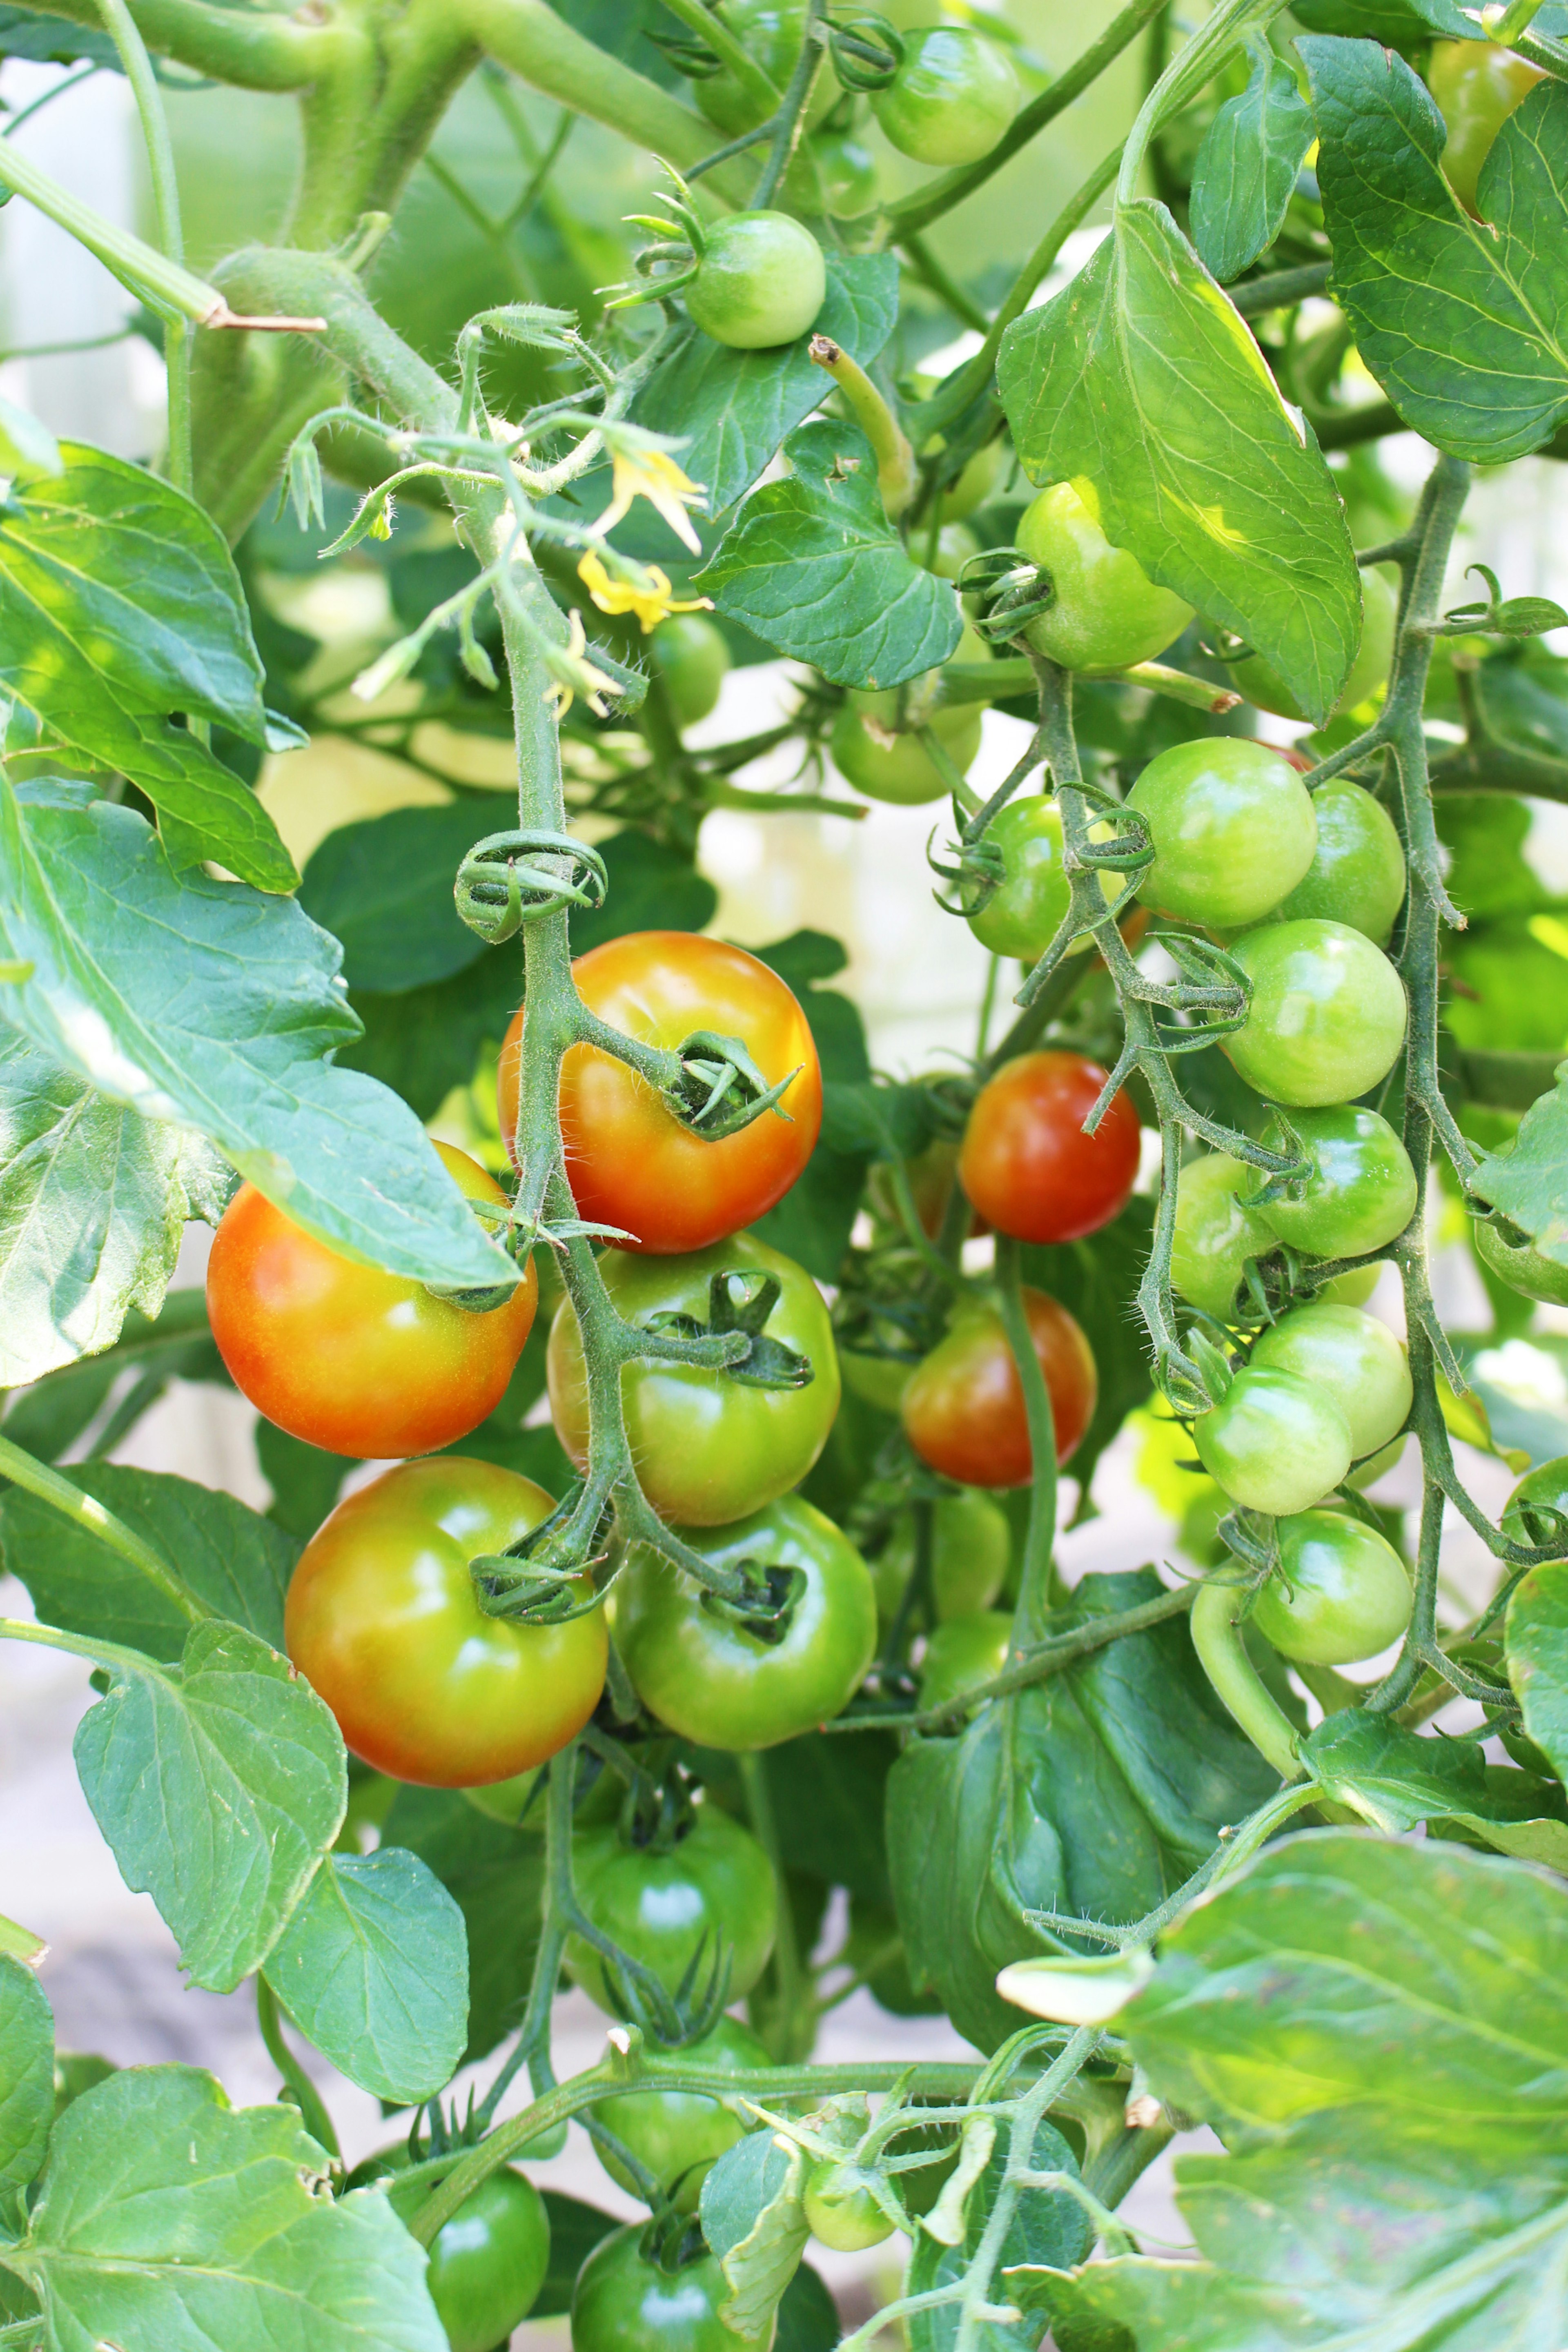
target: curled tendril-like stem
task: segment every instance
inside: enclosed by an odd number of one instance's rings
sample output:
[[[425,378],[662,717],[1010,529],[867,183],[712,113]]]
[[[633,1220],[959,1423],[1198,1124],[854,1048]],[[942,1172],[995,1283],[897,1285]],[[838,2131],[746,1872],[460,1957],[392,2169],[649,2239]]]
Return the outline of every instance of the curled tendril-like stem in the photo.
[[[463,923],[492,946],[505,942],[527,924],[564,907],[596,908],[604,904],[608,889],[608,870],[597,851],[564,833],[542,828],[501,832],[482,838],[462,859],[454,887],[455,907]]]
[[[868,8],[852,8],[834,20],[828,34],[828,44],[838,79],[844,88],[859,93],[870,93],[889,87],[905,59],[907,46],[904,37],[886,17]]]

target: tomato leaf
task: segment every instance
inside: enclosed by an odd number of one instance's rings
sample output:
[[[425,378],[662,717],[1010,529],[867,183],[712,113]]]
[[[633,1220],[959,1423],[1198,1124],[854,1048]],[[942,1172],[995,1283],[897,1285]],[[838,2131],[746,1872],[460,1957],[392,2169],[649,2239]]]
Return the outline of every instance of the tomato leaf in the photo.
[[[151,1120],[108,1100],[14,1030],[0,1030],[0,1388],[23,1385],[117,1339],[129,1308],[157,1315],[177,1258],[185,1223],[193,1215],[216,1222],[229,1188],[230,1174],[203,1138],[165,1121]]]
[[[263,889],[288,890],[298,877],[271,820],[253,793],[173,715],[226,727],[249,743],[266,740],[261,672],[237,573],[220,533],[205,513],[173,486],[121,458],[69,442],[60,445],[66,470],[16,479],[0,511],[0,683],[65,746],[91,763],[129,776],[156,806],[169,857],[181,867],[212,857]]]
[[[1021,2193],[1004,2238],[990,2299],[998,2305],[1012,2301],[1028,2314],[1034,2305],[1032,2273],[1042,2267],[1054,2271],[1086,2254],[1092,2238],[1086,2213],[1069,2191],[1033,2189]],[[1008,2135],[1004,2129],[967,2202],[962,2242],[943,2244],[921,2230],[916,2237],[909,2272],[908,2292],[920,2294],[958,2282],[974,2258],[992,2213],[1008,2158]],[[957,2302],[912,2313],[906,2323],[911,2352],[952,2352],[959,2332]],[[1040,2119],[1029,2159],[1032,2169],[1077,2176],[1079,2168],[1068,2143],[1049,2119]],[[980,2336],[987,2352],[1036,2352],[1040,2323],[1026,2316],[1016,2326],[987,2323]]]
[[[305,1227],[344,1254],[419,1281],[479,1287],[517,1272],[485,1234],[409,1109],[389,1092],[328,1058],[357,1029],[337,978],[337,948],[293,903],[199,876],[177,882],[153,834],[135,813],[50,784],[29,787],[25,800],[0,779],[0,952],[30,967],[30,977],[0,989],[3,1017],[114,1102],[205,1132],[227,1160]]]
[[[1470,1181],[1472,1191],[1527,1234],[1544,1257],[1568,1265],[1568,1065],[1559,1065],[1552,1092],[1542,1096],[1523,1115],[1515,1141],[1507,1151],[1485,1155]]]
[[[543,1873],[542,1843],[537,1827],[516,1827],[480,1811],[457,1792],[404,1786],[399,1789],[382,1831],[382,1850],[405,1848],[421,1858],[457,1902],[464,1916],[468,1956],[468,2001],[465,2063],[481,2057],[518,2024],[525,2004],[540,1930]]]
[[[784,439],[823,401],[826,379],[807,355],[806,338],[773,350],[733,351],[693,329],[659,363],[638,396],[634,413],[638,423],[652,430],[686,438],[678,459],[689,478],[705,487],[710,514],[727,509],[753,485]],[[827,290],[814,330],[833,339],[856,361],[868,365],[886,342],[898,315],[899,266],[892,254],[849,256],[829,251],[826,254]]]
[[[1208,1898],[1163,1940],[1156,1975],[1117,2021],[1156,2093],[1180,2110],[1213,2121],[1235,2154],[1177,2158],[1178,2201],[1198,2245],[1197,2262],[1122,2258],[1042,2282],[1058,2342],[1114,2344],[1144,2352],[1183,2342],[1214,2352],[1300,2352],[1304,2347],[1352,2342],[1385,2352],[1521,2352],[1561,2335],[1563,2263],[1568,2250],[1568,2047],[1555,1959],[1568,1933],[1568,1888],[1544,1873],[1434,1842],[1409,1844],[1339,1830],[1298,1836],[1268,1848],[1244,1880]]]
[[[392,1845],[367,1856],[326,1854],[267,1960],[264,1974],[297,2027],[334,2066],[362,2088],[400,2106],[427,2099],[445,2087],[460,2063],[467,2036],[468,1993],[466,1930],[458,1906],[426,1864],[405,1849]]]
[[[491,826],[470,798],[442,806],[399,808],[326,835],[307,862],[299,901],[314,921],[336,937],[342,946],[344,976],[351,988],[400,995],[464,971],[486,952],[486,942],[459,919],[452,889],[460,861]],[[515,972],[518,959],[515,948],[508,961]]]
[[[328,1709],[276,1651],[240,1627],[210,1619],[191,1630],[179,1670],[113,1657],[107,1664],[109,1691],[79,1725],[73,1750],[84,1792],[129,1887],[150,1894],[176,1939],[192,1982],[227,1992],[264,1960],[344,1817],[347,1781],[342,1739]]]
[[[1302,163],[1315,135],[1311,111],[1298,91],[1295,77],[1260,32],[1247,41],[1252,68],[1246,91],[1224,103],[1204,138],[1194,166],[1190,196],[1193,243],[1205,265],[1223,285],[1239,277],[1279,234]]]
[[[1372,42],[1310,37],[1301,40],[1321,141],[1318,173],[1334,252],[1331,289],[1353,324],[1360,354],[1407,425],[1448,453],[1489,466],[1537,448],[1568,413],[1568,89],[1547,81],[1505,121],[1482,167],[1478,186],[1481,223],[1466,215],[1438,167],[1447,131],[1436,104],[1408,64]]]
[[[10,1398],[5,1416],[5,1434],[43,1460],[56,1462],[98,1418],[122,1372],[133,1375],[101,1426],[111,1446],[163,1392],[172,1378],[231,1385],[210,1336],[203,1289],[184,1288],[167,1294],[156,1322],[133,1310],[128,1313],[117,1341],[98,1353],[68,1364]]]
[[[786,656],[813,662],[834,682],[858,688],[890,688],[950,658],[962,635],[963,617],[952,585],[915,565],[884,515],[871,446],[854,425],[824,418],[799,428],[784,445],[790,477],[755,490],[693,586]]]
[[[1510,1598],[1506,1621],[1506,1644],[1510,1679],[1521,1709],[1526,1733],[1550,1761],[1561,1780],[1568,1779],[1568,1563],[1550,1562],[1530,1570]]]
[[[1034,481],[1089,477],[1099,492],[1106,537],[1134,553],[1150,576],[1254,645],[1320,723],[1337,698],[1360,638],[1361,591],[1342,501],[1323,458],[1287,410],[1250,332],[1210,278],[1163,205],[1142,199],[1118,208],[1115,228],[1068,288],[1009,327],[999,352],[998,384],[1022,463]]]
[[[193,2067],[163,2065],[124,2069],[74,2101],[57,2126],[26,2235],[4,2258],[40,2295],[51,2347],[113,2346],[181,2352],[267,2345],[272,2352],[447,2352],[447,2338],[424,2284],[425,2256],[382,2193],[363,2189],[335,2200],[326,2189],[326,2158],[288,2105],[231,2109],[216,2080]]]
[[[0,2191],[26,2187],[35,2177],[44,2160],[54,2113],[54,2032],[51,2009],[34,1969],[8,1953],[0,1950]]]
[[[738,2336],[765,2340],[783,2294],[796,2269],[810,2233],[802,2205],[806,2164],[800,2147],[769,2129],[752,2132],[720,2157],[703,2179],[700,2208],[703,2234],[718,2262],[731,2293],[721,2310],[722,2322]]]
[[[1393,1836],[1427,1821],[1438,1831],[1568,1872],[1568,1820],[1551,1815],[1553,1805],[1561,1811],[1560,1792],[1530,1775],[1489,1767],[1478,1744],[1470,1739],[1425,1737],[1356,1707],[1328,1716],[1300,1744],[1298,1752],[1308,1773],[1334,1802],[1352,1807],[1370,1826]]]
[[[300,1545],[283,1530],[226,1493],[167,1474],[96,1461],[70,1465],[71,1482],[105,1506],[178,1568],[186,1585],[215,1615],[246,1629],[274,1649],[282,1647],[284,1599]],[[135,1649],[171,1665],[181,1658],[191,1624],[136,1569],[100,1538],[16,1486],[0,1494],[0,1538],[5,1568],[27,1587],[42,1621]]]
[[[773,2352],[832,2352],[841,2340],[841,2325],[833,2297],[821,2275],[803,2262],[792,2277],[779,2304]]]

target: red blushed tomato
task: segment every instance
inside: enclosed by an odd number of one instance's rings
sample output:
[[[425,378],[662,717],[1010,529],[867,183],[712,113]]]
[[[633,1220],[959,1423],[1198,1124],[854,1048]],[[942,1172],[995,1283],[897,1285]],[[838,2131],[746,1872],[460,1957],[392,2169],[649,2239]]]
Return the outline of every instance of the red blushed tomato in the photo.
[[[575,1735],[593,1712],[605,1681],[608,1636],[602,1610],[552,1626],[489,1618],[479,1608],[468,1570],[472,1559],[500,1551],[549,1517],[553,1500],[533,1482],[487,1462],[445,1455],[400,1465],[340,1503],[305,1549],[295,1570],[286,1605],[285,1639],[289,1656],[331,1710],[351,1749],[374,1768],[404,1781],[435,1787],[468,1787],[500,1781],[544,1762]]]
[[[931,1467],[956,1483],[996,1489],[1022,1486],[1032,1477],[1032,1459],[1022,1387],[1002,1319],[989,1308],[962,1311],[946,1336],[914,1371],[902,1396],[901,1414],[906,1433],[916,1453]],[[1092,1417],[1098,1392],[1097,1372],[1089,1344],[1073,1317],[1054,1299],[1026,1286],[1023,1297],[1028,1327],[1052,1402],[1058,1465],[1070,1458]]]
[[[297,1225],[248,1182],[238,1191],[217,1228],[208,1265],[206,1296],[214,1339],[237,1387],[268,1419],[294,1436],[330,1452],[362,1459],[419,1454],[443,1447],[469,1432],[495,1408],[507,1386],[534,1318],[539,1286],[531,1262],[510,1301],[490,1312],[478,1315],[434,1296],[420,1284],[350,1261]],[[449,1145],[436,1144],[447,1171],[468,1197],[505,1204],[506,1195],[479,1164]]]
[[[959,1178],[971,1202],[997,1231],[1034,1244],[1058,1244],[1083,1238],[1116,1217],[1127,1202],[1139,1170],[1141,1129],[1137,1112],[1126,1091],[1118,1092],[1092,1137],[1082,1127],[1106,1083],[1108,1073],[1096,1063],[1072,1053],[1044,1050],[1008,1062],[982,1089],[972,1108],[959,1162]]]
[[[799,1177],[816,1144],[822,1117],[821,1070],[805,1014],[785,982],[745,950],[691,933],[653,930],[616,939],[576,960],[573,973],[585,1005],[602,1019],[646,1044],[672,1050],[699,1031],[742,1040],[770,1087],[797,1071],[778,1105],[738,1133],[710,1142],[682,1126],[642,1077],[597,1048],[577,1045],[565,1055],[560,1084],[560,1114],[569,1178],[580,1215],[636,1236],[627,1245],[657,1255],[693,1252],[740,1230],[772,1208]],[[515,1158],[522,1015],[520,1011],[509,1028],[497,1072],[500,1132]]]

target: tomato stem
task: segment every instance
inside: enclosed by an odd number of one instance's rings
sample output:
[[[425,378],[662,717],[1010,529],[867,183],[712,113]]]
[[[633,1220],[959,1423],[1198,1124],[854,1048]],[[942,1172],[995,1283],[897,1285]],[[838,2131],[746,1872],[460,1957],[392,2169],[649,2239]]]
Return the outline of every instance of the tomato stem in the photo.
[[[1245,1586],[1205,1582],[1196,1594],[1190,1619],[1194,1647],[1218,1697],[1247,1737],[1287,1783],[1300,1778],[1302,1769],[1296,1752],[1296,1731],[1263,1684],[1247,1655],[1237,1625],[1249,1595]]]
[[[0,1436],[0,1473],[116,1552],[141,1573],[175,1611],[194,1625],[214,1615],[161,1554],[99,1501],[9,1440]]]

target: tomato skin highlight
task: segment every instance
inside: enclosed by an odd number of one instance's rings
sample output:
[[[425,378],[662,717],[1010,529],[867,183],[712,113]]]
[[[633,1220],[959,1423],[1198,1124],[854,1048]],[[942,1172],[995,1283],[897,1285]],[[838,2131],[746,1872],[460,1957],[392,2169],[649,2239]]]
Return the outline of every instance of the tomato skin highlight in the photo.
[[[276,1426],[326,1451],[362,1460],[414,1455],[436,1451],[472,1431],[499,1403],[531,1329],[537,1306],[538,1278],[531,1262],[509,1302],[479,1316],[430,1294],[421,1284],[352,1262],[305,1232],[247,1182],[229,1204],[215,1234],[205,1281],[213,1339],[237,1388]],[[448,1144],[435,1149],[467,1196],[504,1205],[506,1194],[476,1161]]]
[[[1252,1620],[1279,1654],[1300,1664],[1331,1665],[1356,1663],[1375,1655],[1403,1636],[1412,1613],[1413,1596],[1408,1574],[1397,1553],[1377,1530],[1340,1511],[1312,1509],[1278,1522],[1280,1570],[1258,1591]]]
[[[1139,879],[1136,895],[1155,911],[1174,920],[1233,929],[1259,921],[1309,873],[1318,838],[1313,805],[1298,772],[1278,754],[1246,739],[1214,737],[1170,746],[1143,769],[1127,797],[1127,805],[1145,821],[1156,856]]]
[[[1223,1153],[1209,1153],[1185,1163],[1180,1170],[1171,1266],[1173,1286],[1184,1299],[1224,1323],[1237,1321],[1244,1305],[1241,1289],[1247,1260],[1268,1257],[1277,1241],[1258,1212],[1245,1208],[1237,1195],[1255,1192],[1264,1181],[1263,1171]]]
[[[1192,1432],[1201,1462],[1233,1500],[1255,1510],[1282,1517],[1299,1513],[1320,1502],[1345,1478],[1353,1455],[1348,1422],[1333,1398],[1293,1371],[1264,1367],[1239,1371],[1223,1402],[1196,1420]]]
[[[950,167],[973,162],[989,153],[1012,123],[1022,94],[1010,58],[996,43],[965,26],[929,26],[906,36],[906,56],[889,85],[872,94],[871,109],[889,142],[905,156],[927,164]]]
[[[1236,940],[1231,951],[1255,983],[1250,1010],[1243,1029],[1221,1040],[1222,1049],[1244,1079],[1268,1098],[1286,1105],[1310,1108],[1345,1103],[1371,1090],[1388,1075],[1404,1044],[1407,1007],[1403,983],[1391,961],[1364,935],[1342,924],[1318,920],[1264,926]]]
[[[1100,497],[1092,482],[1082,478],[1053,484],[1037,497],[1020,519],[1014,534],[1019,550],[1052,581],[1056,601],[1026,627],[1030,644],[1063,667],[1090,677],[1151,659],[1172,645],[1194,617],[1194,607],[1151,581],[1131,551],[1111,546],[1101,527]]]
[[[959,1161],[960,1181],[972,1203],[997,1231],[1038,1244],[1080,1240],[1112,1220],[1127,1203],[1139,1170],[1141,1127],[1136,1109],[1124,1089],[1115,1095],[1093,1137],[1082,1132],[1083,1124],[1110,1076],[1100,1066],[1079,1055],[1055,1050],[1027,1054],[1004,1066],[981,1091],[972,1108]]]
[[[531,1481],[487,1462],[446,1455],[403,1464],[341,1501],[303,1550],[285,1602],[287,1654],[335,1715],[350,1749],[377,1769],[416,1785],[461,1788],[503,1780],[543,1762],[570,1740],[592,1714],[604,1683],[609,1638],[601,1609],[552,1627],[488,1617],[479,1608],[468,1567],[472,1558],[499,1551],[548,1517],[553,1500]]]
[[[1336,920],[1361,931],[1381,948],[1385,946],[1405,898],[1406,879],[1404,854],[1395,827],[1382,804],[1360,785],[1334,780],[1312,796],[1318,839],[1312,861],[1302,879],[1265,919],[1266,923],[1322,918]]]
[[[993,1488],[1024,1486],[1032,1477],[1032,1459],[1022,1388],[1002,1319],[988,1308],[962,1312],[946,1335],[916,1369],[904,1391],[900,1414],[911,1446],[927,1465],[959,1484]],[[1088,1340],[1071,1315],[1054,1299],[1026,1286],[1022,1294],[1028,1327],[1051,1398],[1058,1465],[1067,1463],[1091,1420],[1098,1391],[1096,1367]]]
[[[812,326],[826,295],[826,266],[821,249],[812,233],[788,214],[763,209],[731,215],[707,227],[705,248],[695,276],[683,289],[689,315],[700,330],[728,349],[773,349],[795,341]]]
[[[1252,1349],[1251,1363],[1291,1371],[1330,1393],[1344,1416],[1351,1435],[1353,1459],[1360,1461],[1383,1450],[1404,1427],[1413,1402],[1413,1386],[1405,1353],[1389,1327],[1357,1307],[1331,1302],[1311,1304],[1293,1309],[1260,1336]]]
[[[669,2273],[643,2257],[639,2246],[646,2224],[636,2221],[602,2241],[586,2260],[577,2277],[572,2305],[571,2336],[573,2352],[767,2352],[774,2337],[772,2324],[762,2336],[741,2336],[725,2326],[717,2314],[731,2292],[712,2255]]]
[[[764,1329],[810,1360],[814,1378],[802,1389],[765,1388],[737,1382],[721,1370],[658,1360],[626,1364],[620,1376],[626,1432],[645,1495],[659,1516],[685,1527],[721,1526],[755,1511],[805,1476],[822,1451],[837,1410],[841,1381],[830,1319],[820,1293],[805,1269],[749,1234],[741,1234],[679,1259],[644,1257],[606,1250],[598,1267],[617,1313],[637,1326],[658,1314],[674,1312],[708,1319],[711,1276],[724,1270],[776,1277],[782,1292]],[[574,1463],[585,1468],[588,1450],[588,1405],[585,1367],[575,1312],[564,1298],[552,1324],[547,1356],[548,1387],[554,1426]]]
[[[696,2212],[703,2179],[716,2158],[741,2139],[751,2126],[716,2099],[690,2093],[648,2090],[626,2093],[598,2102],[593,2113],[669,2192],[678,2211]],[[681,2053],[694,2064],[720,2068],[737,2076],[737,2089],[743,2089],[746,2074],[772,2063],[764,2045],[750,2029],[729,2015],[721,2015],[710,2032]],[[611,2154],[600,2148],[599,2158],[610,2178],[635,2194],[634,2179]]]
[[[700,1030],[742,1039],[770,1086],[797,1071],[780,1101],[781,1118],[770,1110],[737,1134],[709,1141],[682,1127],[643,1077],[593,1046],[573,1046],[560,1074],[560,1109],[568,1177],[582,1218],[624,1230],[635,1237],[619,1246],[661,1255],[697,1251],[750,1223],[776,1203],[800,1175],[815,1146],[823,1117],[820,1066],[805,1014],[785,982],[746,951],[690,933],[652,930],[616,939],[575,960],[573,978],[591,1012],[644,1043],[672,1050]],[[520,1011],[508,1029],[498,1068],[498,1107],[502,1139],[515,1159],[522,1018]]]
[[[1310,1169],[1296,1197],[1273,1200],[1253,1213],[1280,1240],[1310,1255],[1324,1258],[1354,1257],[1381,1249],[1405,1231],[1416,1206],[1419,1184],[1401,1138],[1379,1113],[1351,1104],[1294,1111],[1290,1122],[1304,1149]],[[1273,1150],[1288,1149],[1283,1129],[1272,1121],[1261,1139]]]
[[[756,1982],[774,1946],[778,1895],[773,1867],[756,1838],[710,1801],[699,1806],[690,1829],[668,1850],[631,1845],[615,1825],[577,1831],[573,1843],[578,1900],[591,1922],[676,1994],[687,1967],[700,1945],[700,1973],[712,1967],[721,1947],[731,1955],[730,1998],[740,2000]],[[601,1958],[581,1937],[572,1936],[566,1946],[566,1962],[576,1983],[608,2014],[618,2014]]]

